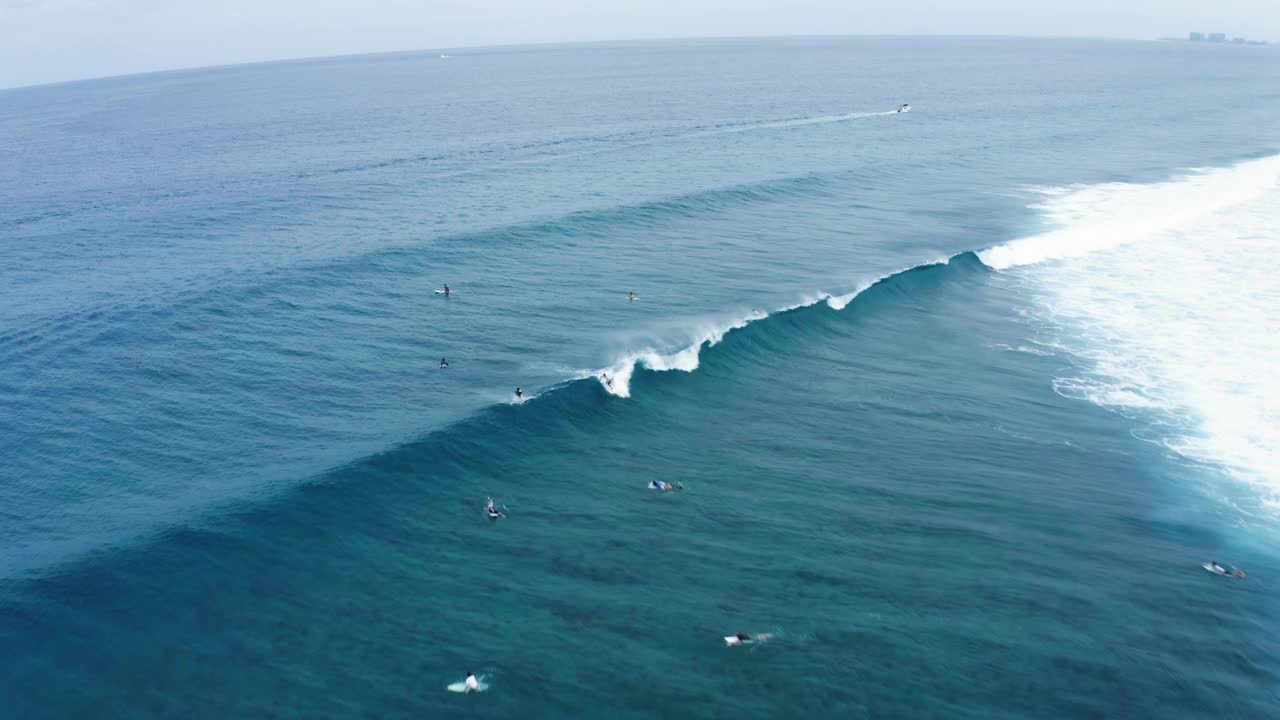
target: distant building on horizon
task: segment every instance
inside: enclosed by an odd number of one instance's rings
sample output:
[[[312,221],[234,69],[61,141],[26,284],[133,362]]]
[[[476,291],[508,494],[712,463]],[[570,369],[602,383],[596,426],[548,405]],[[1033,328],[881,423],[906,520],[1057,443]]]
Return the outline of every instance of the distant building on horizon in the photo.
[[[1225,32],[1212,32],[1205,36],[1203,32],[1191,31],[1187,33],[1187,39],[1191,42],[1228,42],[1232,45],[1268,45],[1267,40],[1251,40],[1247,37],[1243,37],[1238,35],[1228,37]],[[1175,37],[1161,37],[1160,40],[1179,40]]]

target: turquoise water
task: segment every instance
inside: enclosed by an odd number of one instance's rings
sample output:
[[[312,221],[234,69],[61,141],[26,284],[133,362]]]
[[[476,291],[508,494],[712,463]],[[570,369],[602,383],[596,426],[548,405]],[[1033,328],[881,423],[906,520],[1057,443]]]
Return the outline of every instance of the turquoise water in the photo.
[[[370,56],[119,78],[0,92],[0,258],[0,603],[0,704],[18,717],[1270,717],[1276,710],[1280,649],[1275,639],[1276,397],[1267,375],[1280,361],[1279,284],[1265,261],[1280,228],[1280,62],[1265,48],[1018,39],[812,39],[658,43]],[[444,691],[471,670],[493,685],[479,697]],[[1200,569],[1209,558],[1241,565],[1250,576],[1233,582]],[[752,648],[727,648],[721,638],[738,630],[775,636]],[[508,511],[494,523],[481,510],[490,494]],[[678,493],[646,490],[653,478],[683,483]]]

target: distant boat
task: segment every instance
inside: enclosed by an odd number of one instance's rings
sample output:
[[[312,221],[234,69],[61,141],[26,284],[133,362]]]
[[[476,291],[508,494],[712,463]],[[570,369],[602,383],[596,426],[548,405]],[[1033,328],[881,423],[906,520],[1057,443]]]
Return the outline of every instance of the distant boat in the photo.
[[[440,60],[441,59],[446,59],[450,57],[450,56],[446,54],[443,54],[439,55]]]
[[[909,112],[910,110],[910,104],[904,103],[898,108],[896,112],[900,113]]]

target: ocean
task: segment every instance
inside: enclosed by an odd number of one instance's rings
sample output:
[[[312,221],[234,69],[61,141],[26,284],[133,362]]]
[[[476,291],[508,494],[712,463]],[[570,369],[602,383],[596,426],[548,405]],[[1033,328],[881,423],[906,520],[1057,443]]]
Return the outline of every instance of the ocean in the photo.
[[[1280,55],[1270,48],[1146,42],[998,38],[809,38],[676,41],[415,52],[178,71],[0,91],[0,716],[16,718],[1265,718],[1280,715],[1280,534],[1280,271]],[[471,671],[489,686],[477,695],[445,690]],[[1206,573],[1210,559],[1248,571],[1243,579]],[[735,631],[769,638],[729,648]],[[489,496],[506,516],[486,517]]]

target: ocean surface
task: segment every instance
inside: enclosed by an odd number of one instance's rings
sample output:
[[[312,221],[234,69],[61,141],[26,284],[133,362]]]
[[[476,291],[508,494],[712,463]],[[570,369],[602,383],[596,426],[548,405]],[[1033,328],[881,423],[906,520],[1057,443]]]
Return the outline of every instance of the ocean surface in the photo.
[[[400,53],[152,74],[0,91],[0,716],[7,718],[1272,718],[1280,716],[1280,262],[1280,53],[1270,48],[1079,40],[861,38],[693,41]],[[471,670],[490,685],[481,695],[446,692]],[[1205,572],[1209,559],[1247,570],[1234,580]],[[726,647],[723,635],[769,633],[751,647]],[[491,495],[507,516],[491,522],[482,509]],[[684,485],[671,493],[646,488],[655,478]]]

